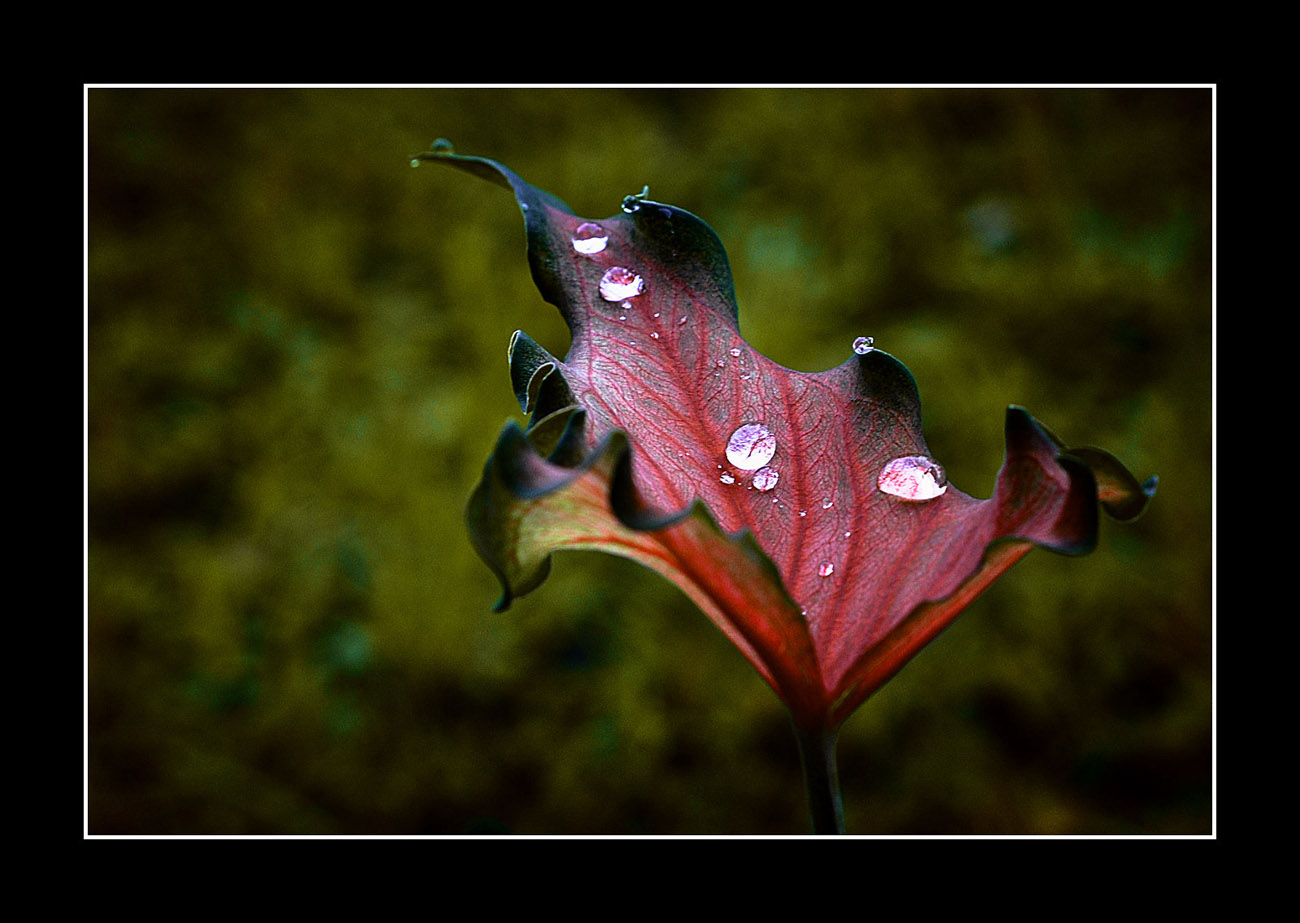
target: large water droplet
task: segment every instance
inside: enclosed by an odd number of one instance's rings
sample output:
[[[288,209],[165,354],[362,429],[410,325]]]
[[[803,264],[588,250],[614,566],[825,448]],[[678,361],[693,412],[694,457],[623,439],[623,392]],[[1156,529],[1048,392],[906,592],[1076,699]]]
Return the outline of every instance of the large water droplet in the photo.
[[[728,441],[726,448],[726,455],[731,464],[738,468],[749,471],[754,471],[764,467],[770,462],[776,451],[776,438],[766,426],[760,423],[750,423],[741,426],[734,431]]]
[[[924,501],[933,499],[943,494],[947,488],[946,475],[940,465],[926,456],[903,456],[889,461],[878,476],[878,487],[882,492],[911,501]]]
[[[823,562],[819,567],[818,572],[819,576],[823,577],[823,578],[831,576],[834,572],[834,564],[831,562]]]
[[[756,472],[752,481],[752,485],[756,490],[763,491],[771,490],[775,488],[779,479],[779,473],[776,469],[769,467],[763,467]]]
[[[644,289],[644,281],[641,276],[629,269],[622,267],[613,267],[606,272],[602,278],[599,287],[602,298],[612,302],[621,301],[641,294]]]
[[[576,252],[587,255],[598,253],[604,250],[608,242],[608,235],[600,225],[592,222],[583,222],[576,230],[572,239],[572,246]]]
[[[872,337],[864,336],[860,336],[853,341],[853,349],[856,354],[862,355],[871,352],[873,348],[874,341]]]

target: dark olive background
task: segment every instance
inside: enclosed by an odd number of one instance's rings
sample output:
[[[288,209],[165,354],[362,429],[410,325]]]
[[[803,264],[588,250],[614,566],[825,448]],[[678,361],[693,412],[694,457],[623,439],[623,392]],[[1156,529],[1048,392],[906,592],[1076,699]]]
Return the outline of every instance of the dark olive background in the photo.
[[[503,423],[517,417],[504,352],[516,327],[563,355],[568,331],[530,282],[518,209],[507,191],[442,166],[407,164],[438,135],[505,164],[590,218],[606,217],[642,188],[709,221],[730,251],[745,335],[776,362],[807,371],[839,365],[860,333],[908,364],[921,387],[929,445],[963,491],[987,497],[1001,462],[1005,406],[1020,403],[1069,443],[1105,446],[1161,489],[1147,516],[1128,526],[1104,521],[1098,549],[1081,559],[1034,551],[846,723],[839,749],[849,831],[866,834],[1206,834],[1212,832],[1212,98],[1210,90],[91,89],[87,90],[88,190],[88,831],[93,834],[802,834],[809,829],[793,737],[781,704],[721,634],[670,584],[621,558],[560,554],[549,582],[501,615],[490,612],[499,587],[466,540],[462,508]]]

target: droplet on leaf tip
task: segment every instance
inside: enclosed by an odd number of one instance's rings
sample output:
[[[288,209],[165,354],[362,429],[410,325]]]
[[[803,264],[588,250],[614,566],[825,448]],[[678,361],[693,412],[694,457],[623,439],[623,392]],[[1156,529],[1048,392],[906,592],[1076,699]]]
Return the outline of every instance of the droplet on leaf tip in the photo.
[[[878,477],[878,487],[882,492],[910,501],[924,501],[933,499],[943,494],[947,488],[946,475],[941,466],[925,456],[902,456],[887,463]]]
[[[860,336],[853,341],[853,349],[856,354],[863,355],[872,351],[874,347],[874,338],[867,336]]]
[[[628,214],[632,214],[638,211],[641,207],[642,201],[649,195],[649,188],[647,184],[640,193],[626,196],[623,201],[622,206],[622,210]]]

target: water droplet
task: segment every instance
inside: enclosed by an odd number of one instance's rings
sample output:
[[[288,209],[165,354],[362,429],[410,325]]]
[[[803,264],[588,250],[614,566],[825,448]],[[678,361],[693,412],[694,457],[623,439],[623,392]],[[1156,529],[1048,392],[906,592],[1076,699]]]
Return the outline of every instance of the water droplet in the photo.
[[[848,538],[852,535],[851,530],[848,530],[844,532],[844,537]]]
[[[651,332],[650,337],[653,339],[659,339],[660,335],[658,332]]]
[[[716,366],[720,368],[725,366],[725,360],[720,358],[716,360]]]
[[[946,475],[940,465],[925,456],[904,456],[891,460],[882,470],[878,478],[878,487],[882,492],[911,501],[924,501],[933,499],[943,494],[947,488]]]
[[[804,519],[807,515],[807,511],[805,510],[799,510],[799,516]]]
[[[834,564],[831,562],[823,562],[818,569],[818,575],[824,578],[831,576],[834,572]]]
[[[735,477],[728,473],[724,473],[718,478],[722,483],[730,485],[735,483]]]
[[[739,357],[741,354],[741,350],[738,348],[732,348],[730,351],[730,355],[733,357]]]
[[[735,430],[729,439],[726,448],[726,457],[736,467],[750,472],[764,467],[770,462],[776,451],[776,438],[766,426],[760,423],[750,423],[741,426]]]
[[[623,267],[613,267],[606,272],[602,278],[599,286],[602,297],[611,302],[621,301],[641,294],[644,289],[644,279],[631,270]]]
[[[874,342],[873,338],[868,336],[860,336],[853,341],[853,349],[856,354],[862,355],[872,351]]]
[[[833,505],[833,500],[829,498],[824,498],[821,502],[821,507],[825,510],[830,509]]]
[[[421,162],[419,158],[412,158],[410,161],[410,166],[413,168],[418,168]]]
[[[752,483],[754,489],[761,491],[767,491],[775,488],[779,479],[779,473],[776,469],[769,467],[760,468],[755,474]]]
[[[678,324],[680,326],[687,324],[687,316],[683,316],[679,319]]]
[[[622,210],[628,214],[632,214],[640,210],[643,201],[649,194],[649,188],[647,184],[640,193],[626,196],[622,203]]]
[[[660,317],[661,312],[657,311],[653,312],[653,317],[656,318]]]
[[[454,153],[454,144],[449,140],[441,137],[434,140],[431,145],[431,151],[438,153],[449,154]]]
[[[583,222],[576,230],[572,239],[572,245],[575,251],[579,253],[589,255],[601,252],[605,249],[608,242],[608,235],[600,225],[592,222]]]

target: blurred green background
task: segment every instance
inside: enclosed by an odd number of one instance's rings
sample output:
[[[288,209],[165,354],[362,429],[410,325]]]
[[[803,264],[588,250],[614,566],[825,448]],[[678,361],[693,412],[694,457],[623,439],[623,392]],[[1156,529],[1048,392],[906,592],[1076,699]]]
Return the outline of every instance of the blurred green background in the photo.
[[[568,331],[531,285],[518,209],[508,191],[438,165],[407,165],[437,135],[502,162],[590,218],[606,217],[642,188],[709,221],[730,250],[745,335],[776,362],[807,371],[841,364],[860,333],[908,364],[921,387],[929,445],[961,490],[987,497],[1002,459],[1005,406],[1020,403],[1069,443],[1104,446],[1142,477],[1159,473],[1161,490],[1147,516],[1130,526],[1104,521],[1099,548],[1083,559],[1031,553],[845,725],[839,750],[849,832],[865,834],[1210,834],[1212,827],[1212,98],[1209,89],[625,89],[88,89],[87,461],[88,829],[91,834],[803,834],[809,829],[794,739],[780,702],[676,587],[619,558],[561,554],[548,583],[501,615],[490,612],[499,587],[466,540],[461,510],[504,421],[517,416],[504,351],[516,327],[562,356]]]

